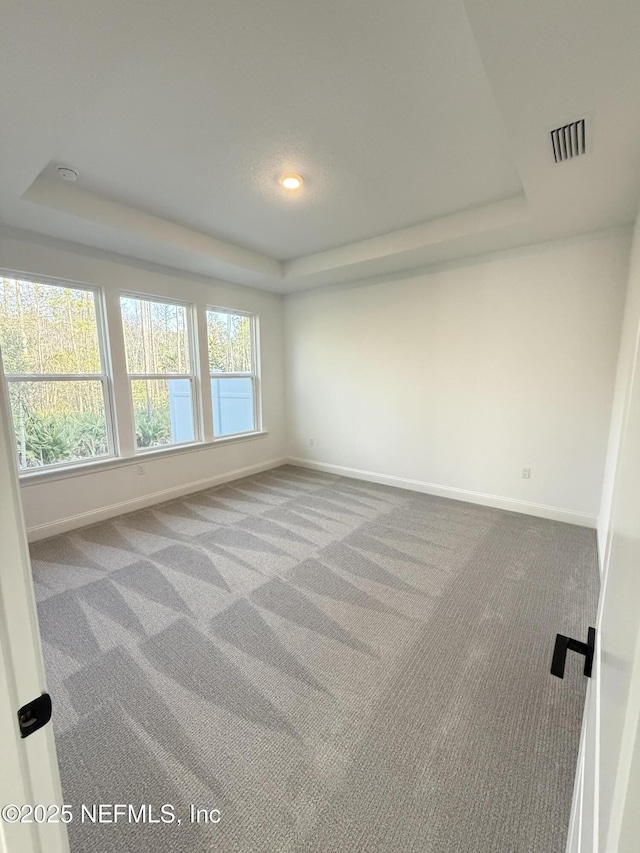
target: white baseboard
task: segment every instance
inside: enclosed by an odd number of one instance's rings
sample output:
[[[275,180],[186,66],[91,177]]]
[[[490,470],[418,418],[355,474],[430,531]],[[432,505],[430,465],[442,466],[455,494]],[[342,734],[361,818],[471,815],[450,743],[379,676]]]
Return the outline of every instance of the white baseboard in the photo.
[[[337,465],[312,461],[303,458],[289,457],[286,461],[292,465],[353,478],[462,501],[482,505],[591,528],[596,528],[597,517],[561,508],[468,490],[455,488],[416,480]]]
[[[201,479],[132,499],[27,528],[28,540],[33,542],[89,525],[123,514],[164,502],[169,500],[288,464],[419,492],[522,513],[592,528],[596,526],[597,518],[588,515],[550,506],[511,499],[473,491],[453,488],[411,479],[293,457],[281,457],[258,464],[237,469],[221,474]]]
[[[191,482],[111,505],[27,528],[28,541],[33,542],[75,529],[87,526],[119,515],[141,509],[176,498],[281,466],[287,462],[286,458],[282,457]]]

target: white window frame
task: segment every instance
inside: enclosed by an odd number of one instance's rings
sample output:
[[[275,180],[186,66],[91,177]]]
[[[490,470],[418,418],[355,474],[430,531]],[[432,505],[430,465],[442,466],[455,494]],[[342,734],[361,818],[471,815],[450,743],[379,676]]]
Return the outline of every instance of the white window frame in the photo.
[[[254,422],[254,429],[250,431],[220,435],[215,434],[215,413],[213,413],[213,399],[212,403],[212,412],[214,420],[213,435],[215,441],[224,441],[243,436],[249,436],[262,432],[262,404],[260,366],[259,323],[259,315],[253,312],[211,305],[206,305],[205,320],[207,332],[206,346],[207,354],[207,363],[210,379],[233,378],[248,378],[252,379]],[[248,317],[250,321],[251,351],[251,372],[222,372],[212,373],[210,369],[209,336],[208,315],[209,311],[231,315]]]
[[[14,374],[3,371],[7,410],[10,411],[9,387],[11,382],[72,381],[100,381],[103,392],[107,438],[109,452],[103,455],[20,469],[17,447],[15,453],[16,464],[19,477],[30,477],[39,473],[75,468],[93,463],[100,463],[117,458],[119,454],[119,442],[114,420],[113,385],[104,293],[103,289],[97,286],[60,278],[0,268],[0,276],[18,281],[62,287],[90,292],[94,297],[99,352],[102,372],[97,374]]]
[[[190,368],[190,373],[129,373],[125,342],[125,364],[127,371],[129,398],[133,431],[134,455],[140,456],[192,445],[203,443],[201,410],[200,375],[198,368],[199,361],[196,334],[197,325],[194,321],[195,307],[191,302],[139,292],[121,291],[119,295],[120,310],[122,311],[121,298],[128,298],[134,299],[144,302],[153,302],[166,305],[177,305],[186,309],[186,322],[188,349]],[[172,443],[142,448],[138,448],[135,424],[135,415],[133,405],[132,382],[138,380],[156,380],[167,381],[172,379],[189,379],[191,388],[191,396],[194,437],[193,441]]]

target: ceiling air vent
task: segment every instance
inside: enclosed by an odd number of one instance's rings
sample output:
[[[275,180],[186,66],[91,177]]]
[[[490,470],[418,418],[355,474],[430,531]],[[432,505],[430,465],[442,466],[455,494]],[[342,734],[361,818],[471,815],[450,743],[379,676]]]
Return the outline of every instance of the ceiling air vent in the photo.
[[[550,132],[555,162],[559,163],[579,156],[585,154],[586,150],[585,119],[581,119],[555,129]]]

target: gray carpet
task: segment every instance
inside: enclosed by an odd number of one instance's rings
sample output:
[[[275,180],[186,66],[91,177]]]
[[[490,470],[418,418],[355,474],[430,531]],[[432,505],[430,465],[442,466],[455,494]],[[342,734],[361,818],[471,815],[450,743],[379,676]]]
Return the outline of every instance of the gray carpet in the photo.
[[[564,682],[548,675],[555,632],[583,637],[595,614],[597,591],[595,536],[591,530],[287,466],[32,545],[32,560],[65,799],[76,807],[70,834],[73,853],[199,853],[308,853],[326,851],[397,853],[562,853],[566,836],[585,685],[579,656],[571,654]],[[80,819],[79,803],[151,804],[154,818],[163,804],[172,804],[181,824],[121,822],[96,826]],[[188,805],[221,811],[218,824],[191,823]]]

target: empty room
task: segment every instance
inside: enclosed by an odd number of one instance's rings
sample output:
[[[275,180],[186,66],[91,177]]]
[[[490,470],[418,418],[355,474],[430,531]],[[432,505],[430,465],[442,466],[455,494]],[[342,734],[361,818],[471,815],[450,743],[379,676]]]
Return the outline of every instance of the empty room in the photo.
[[[640,4],[631,0],[323,0],[167,1],[5,0],[0,40],[0,851],[22,853],[640,853],[640,50]]]

